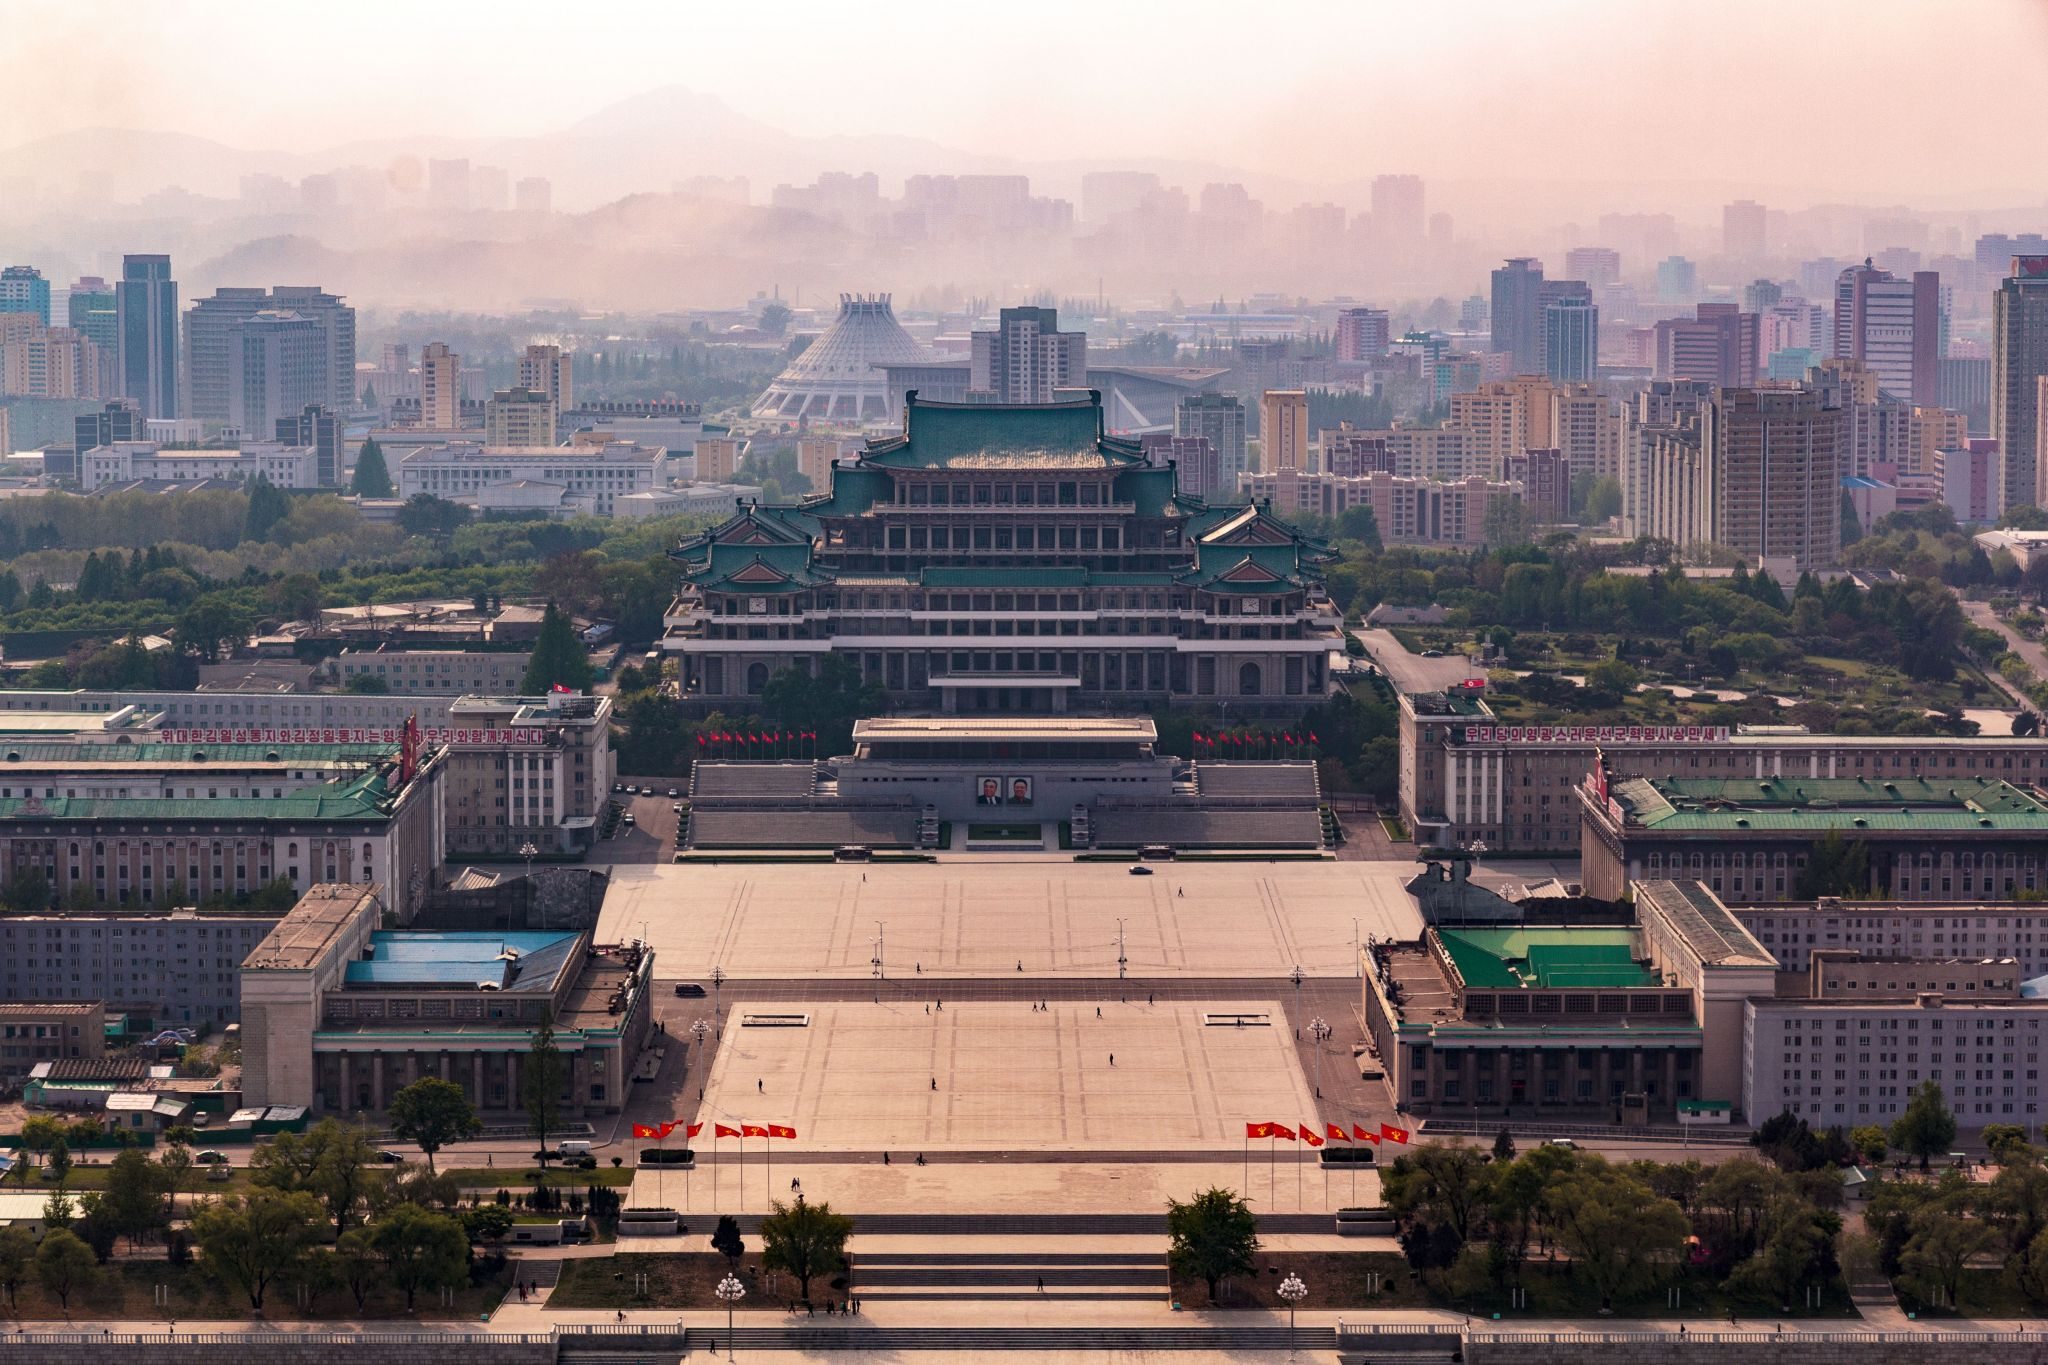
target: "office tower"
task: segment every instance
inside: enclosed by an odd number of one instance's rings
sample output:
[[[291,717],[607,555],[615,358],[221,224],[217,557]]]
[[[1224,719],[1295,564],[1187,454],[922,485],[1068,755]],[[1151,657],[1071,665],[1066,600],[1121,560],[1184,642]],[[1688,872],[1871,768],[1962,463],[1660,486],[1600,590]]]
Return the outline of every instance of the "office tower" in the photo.
[[[1939,275],[1921,270],[1905,280],[1866,263],[1843,270],[1836,280],[1833,355],[1863,361],[1875,371],[1883,388],[1900,402],[1930,404],[1939,402],[1942,341],[1945,330]]]
[[[1138,211],[1161,187],[1160,177],[1150,172],[1128,171],[1099,171],[1084,173],[1081,180],[1080,208],[1082,221],[1089,224],[1101,224],[1119,216]]]
[[[1780,285],[1767,279],[1760,278],[1743,287],[1742,306],[1743,311],[1761,315],[1769,312],[1782,300],[1783,290]]]
[[[471,180],[471,208],[482,211],[502,212],[509,207],[512,182],[508,173],[503,167],[479,165],[473,168]]]
[[[2048,256],[2048,236],[2040,233],[2029,233],[2014,235],[2000,233],[1980,236],[1975,243],[1974,258],[1979,268],[1988,273],[2002,273],[2008,270],[2014,256]]]
[[[1848,441],[1847,414],[1814,389],[1724,389],[1705,407],[1704,446],[1710,457],[1710,499],[1715,525],[1713,539],[1739,552],[1782,581],[1806,571],[1833,567],[1839,556],[1841,487]]]
[[[551,213],[552,188],[550,179],[540,177],[524,177],[517,181],[514,190],[514,208],[518,213],[539,216]]]
[[[1305,390],[1268,390],[1260,396],[1261,472],[1270,473],[1285,469],[1306,470],[1308,466],[1308,405]]]
[[[14,452],[11,424],[11,411],[5,407],[0,407],[0,459],[10,458]]]
[[[98,376],[97,391],[108,394],[119,390],[119,332],[115,289],[100,277],[82,277],[71,286],[67,300],[67,323],[99,348],[102,373]]]
[[[1540,374],[1541,329],[1540,294],[1543,281],[1542,264],[1532,258],[1512,258],[1491,274],[1491,350],[1509,355],[1514,374]]]
[[[1594,379],[1598,365],[1598,310],[1587,297],[1568,295],[1548,302],[1543,309],[1543,373],[1554,383],[1576,383]]]
[[[1763,206],[1752,201],[1744,200],[1725,205],[1723,212],[1723,253],[1742,263],[1758,261],[1766,256],[1766,212]]]
[[[1004,403],[1046,403],[1054,400],[1056,389],[1085,387],[1087,366],[1086,333],[1058,331],[1056,308],[1015,307],[1001,309],[996,330],[972,332],[969,391],[983,400]]]
[[[429,430],[450,431],[459,429],[462,392],[462,371],[461,356],[451,351],[445,343],[433,342],[422,349],[419,371],[420,397],[420,426]]]
[[[1406,244],[1422,241],[1425,230],[1425,186],[1421,177],[1409,174],[1378,175],[1371,184],[1371,212],[1375,235],[1385,244]]]
[[[122,279],[116,287],[121,393],[136,402],[145,420],[178,417],[178,323],[176,282],[171,278],[170,258],[164,254],[124,256]]]
[[[231,360],[229,365],[226,422],[257,441],[274,430],[279,419],[299,414],[305,407],[326,402],[331,380],[325,331],[314,320],[289,311],[266,310],[237,323],[230,333]]]
[[[341,468],[341,422],[330,409],[313,403],[295,414],[277,417],[274,428],[275,440],[287,445],[312,448],[315,453],[315,479],[320,487],[339,487]],[[245,431],[245,436],[253,437],[255,433]]]
[[[1551,439],[1575,472],[1590,473],[1594,478],[1620,478],[1625,425],[1621,403],[1587,382],[1558,387],[1552,394]]]
[[[2041,378],[2048,373],[2048,255],[2013,256],[2008,274],[1993,297],[1993,344],[1990,406],[1991,438],[1997,442],[2002,463],[2001,510],[2024,504],[2043,505],[2048,499],[2041,486]]]
[[[1390,322],[1388,313],[1381,309],[1360,307],[1343,309],[1337,314],[1335,342],[1337,360],[1352,363],[1367,361],[1386,353],[1390,338]]]
[[[1183,495],[1214,500],[1216,477],[1214,448],[1203,437],[1181,437],[1160,431],[1140,436],[1140,450],[1147,463],[1156,468],[1174,467],[1176,473],[1175,484],[1177,492]]]
[[[1619,252],[1610,247],[1575,247],[1566,253],[1566,273],[1570,277],[1584,281],[1592,290],[1620,284],[1621,272]]]
[[[36,268],[27,266],[10,266],[0,270],[0,313],[32,313],[47,327],[52,321],[49,283]]]
[[[428,173],[427,192],[429,206],[439,210],[458,213],[467,211],[471,204],[471,164],[466,158],[430,159],[427,164]]]
[[[131,400],[115,399],[109,401],[99,410],[78,415],[73,419],[75,452],[80,456],[87,450],[121,441],[139,441],[146,438],[146,430],[142,416]]]
[[[517,385],[543,393],[556,404],[558,412],[574,408],[573,355],[555,344],[531,344],[526,347],[518,362]]]
[[[1941,489],[1941,501],[1949,507],[1958,521],[1968,525],[1991,525],[1999,516],[1998,493],[1999,462],[1997,442],[1982,438],[1969,438],[1952,448],[1938,452],[1936,470]]]
[[[1732,388],[1755,383],[1760,336],[1757,314],[1745,313],[1732,303],[1703,303],[1696,307],[1694,319],[1664,319],[1654,327],[1654,375],[1660,379],[1696,380]]]
[[[1942,359],[1941,406],[1963,413],[1970,432],[1988,434],[1990,430],[1992,358],[1987,356],[1951,356]]]
[[[1669,304],[1691,302],[1697,296],[1697,274],[1695,264],[1685,257],[1673,255],[1660,262],[1656,269],[1658,299]]]
[[[1205,437],[1215,452],[1215,474],[1212,486],[1203,496],[1219,502],[1235,494],[1239,476],[1246,471],[1246,413],[1242,403],[1236,396],[1210,392],[1184,396],[1175,410],[1175,436],[1182,438]]]
[[[485,404],[486,446],[527,448],[555,445],[558,405],[545,391],[520,385],[494,392]]]
[[[225,287],[193,303],[184,316],[185,388],[182,415],[213,423],[231,421],[233,369],[244,357],[238,333],[247,322],[263,313],[291,313],[308,322],[319,333],[322,356],[320,391],[307,400],[344,412],[356,406],[356,312],[340,298],[315,286],[276,286],[269,288]],[[277,409],[274,416],[297,412],[305,403],[293,402]],[[255,426],[242,426],[245,434],[270,430],[269,420]]]

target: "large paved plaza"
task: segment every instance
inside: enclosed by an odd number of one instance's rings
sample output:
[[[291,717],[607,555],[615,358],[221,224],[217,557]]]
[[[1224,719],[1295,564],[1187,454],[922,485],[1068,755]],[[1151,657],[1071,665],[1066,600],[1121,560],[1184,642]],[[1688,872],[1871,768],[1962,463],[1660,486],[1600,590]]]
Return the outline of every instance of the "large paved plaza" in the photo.
[[[878,932],[888,977],[1020,975],[1113,978],[1118,975],[1119,923],[1129,977],[1278,978],[1298,967],[1311,976],[1355,976],[1354,942],[1371,936],[1414,938],[1421,921],[1402,884],[1418,870],[1411,862],[1232,862],[1161,864],[1152,876],[1132,876],[1125,864],[995,859],[906,865],[757,864],[615,866],[598,933],[600,941],[644,937],[653,944],[661,978],[697,980],[716,967],[732,979],[860,978],[873,974]]]

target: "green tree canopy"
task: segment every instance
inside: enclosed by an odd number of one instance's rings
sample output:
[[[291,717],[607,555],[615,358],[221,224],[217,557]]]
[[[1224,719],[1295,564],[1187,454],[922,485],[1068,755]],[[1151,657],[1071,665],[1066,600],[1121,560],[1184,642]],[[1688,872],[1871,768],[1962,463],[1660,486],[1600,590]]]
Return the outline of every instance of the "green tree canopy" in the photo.
[[[1926,1172],[1934,1155],[1947,1152],[1956,1139],[1957,1129],[1955,1117],[1946,1104],[1941,1086],[1932,1080],[1923,1082],[1913,1094],[1906,1108],[1890,1127],[1890,1138],[1893,1146],[1919,1158],[1921,1171]]]
[[[1600,1161],[1589,1161],[1548,1189],[1545,1202],[1548,1216],[1559,1241],[1571,1255],[1574,1266],[1587,1275],[1602,1296],[1603,1306],[1612,1307],[1616,1299],[1648,1279],[1658,1262],[1680,1254],[1691,1229],[1679,1209],[1630,1176]]]
[[[1216,1303],[1221,1283],[1230,1277],[1253,1274],[1259,1242],[1255,1219],[1248,1206],[1231,1191],[1215,1186],[1186,1201],[1168,1200],[1169,1264],[1175,1275],[1203,1280],[1212,1303]]]
[[[292,509],[290,496],[260,473],[251,486],[245,518],[243,537],[244,541],[265,541],[270,539],[274,528],[289,517]]]
[[[853,1232],[854,1219],[833,1212],[829,1203],[808,1203],[801,1199],[791,1206],[775,1200],[759,1231],[763,1244],[762,1264],[768,1269],[783,1271],[798,1279],[802,1296],[808,1299],[810,1281],[816,1276],[836,1274],[845,1267],[845,1247]]]
[[[61,1306],[68,1311],[70,1295],[87,1285],[98,1275],[98,1261],[90,1247],[80,1238],[67,1229],[55,1228],[46,1231],[35,1255],[35,1266],[38,1279],[44,1289],[58,1297]]]
[[[385,458],[375,439],[367,439],[359,452],[350,484],[350,493],[362,498],[389,499],[395,494]]]
[[[544,696],[557,684],[581,692],[591,686],[592,674],[587,654],[568,615],[551,599],[546,606],[528,667],[521,683],[522,695]]]
[[[407,1203],[395,1207],[371,1227],[371,1246],[382,1261],[389,1280],[405,1293],[407,1310],[412,1311],[418,1290],[453,1286],[462,1282],[467,1270],[469,1239],[459,1220]]]
[[[392,1098],[387,1111],[393,1135],[416,1144],[427,1157],[430,1172],[434,1169],[435,1154],[449,1143],[479,1135],[483,1126],[461,1085],[435,1077],[423,1077],[399,1090]]]
[[[540,1163],[545,1167],[550,1136],[560,1129],[563,1089],[567,1082],[567,1064],[554,1038],[552,1012],[543,1004],[541,1018],[522,1064],[521,1101],[542,1154]]]
[[[320,1237],[325,1211],[313,1194],[258,1187],[243,1195],[231,1195],[200,1206],[191,1219],[192,1232],[203,1253],[202,1264],[209,1273],[247,1294],[251,1308],[261,1310],[267,1290],[274,1281],[291,1276]]]

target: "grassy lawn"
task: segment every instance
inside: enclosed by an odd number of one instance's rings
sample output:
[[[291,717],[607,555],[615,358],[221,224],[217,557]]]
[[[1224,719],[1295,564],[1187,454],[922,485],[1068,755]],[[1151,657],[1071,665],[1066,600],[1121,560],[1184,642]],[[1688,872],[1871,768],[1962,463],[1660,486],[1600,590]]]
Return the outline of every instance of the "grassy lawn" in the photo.
[[[678,1253],[621,1252],[609,1257],[564,1260],[560,1279],[549,1300],[549,1307],[565,1309],[674,1308],[719,1308],[713,1289],[729,1271],[724,1256],[709,1251]],[[750,1249],[742,1258],[739,1274],[748,1291],[747,1306],[757,1308],[785,1305],[799,1297],[795,1279],[761,1269],[759,1252]],[[845,1294],[844,1285],[815,1277],[810,1288],[814,1303]],[[634,1296],[634,1276],[645,1274],[649,1280],[649,1294],[644,1298]],[[711,1220],[707,1217],[690,1230],[708,1237]]]
[[[153,1320],[171,1316],[181,1320],[249,1320],[252,1316],[246,1295],[232,1286],[224,1287],[205,1274],[196,1262],[175,1268],[164,1261],[121,1260],[101,1269],[90,1283],[70,1293],[69,1315],[76,1320]],[[262,1317],[268,1323],[369,1318],[406,1319],[402,1292],[380,1287],[360,1310],[344,1286],[316,1295],[308,1310],[300,1310],[290,1286],[274,1286],[266,1296]],[[480,1284],[459,1289],[452,1308],[441,1308],[436,1291],[419,1295],[415,1317],[475,1320],[502,1300],[512,1276],[508,1265]],[[40,1288],[32,1274],[17,1290],[13,1317],[24,1320],[62,1320],[67,1314],[55,1296]],[[157,1285],[170,1286],[170,1308],[156,1307],[153,1294]]]
[[[1261,1252],[1255,1275],[1224,1286],[1218,1308],[1277,1309],[1285,1306],[1273,1290],[1288,1273],[1297,1273],[1313,1287],[1312,1306],[1328,1309],[1406,1309],[1436,1307],[1504,1317],[1596,1317],[1601,1296],[1584,1277],[1572,1275],[1570,1264],[1533,1261],[1525,1265],[1520,1282],[1526,1294],[1525,1308],[1511,1309],[1507,1294],[1489,1287],[1472,1294],[1450,1293],[1439,1274],[1427,1284],[1420,1283],[1399,1252]],[[1845,1283],[1831,1284],[1821,1309],[1782,1311],[1778,1304],[1729,1294],[1722,1285],[1689,1276],[1681,1281],[1682,1305],[1676,1311],[1667,1306],[1664,1284],[1616,1305],[1613,1317],[1677,1317],[1724,1321],[1732,1310],[1739,1319],[1784,1318],[1856,1318]],[[1172,1288],[1175,1300],[1190,1309],[1209,1306],[1205,1284],[1175,1279]],[[1382,1276],[1377,1293],[1370,1288],[1373,1271]],[[1966,1288],[1964,1303],[1977,1308]]]
[[[443,1173],[453,1177],[462,1188],[495,1190],[499,1188],[515,1191],[534,1188],[537,1167],[449,1168]],[[552,1166],[546,1172],[545,1184],[551,1188],[580,1189],[591,1186],[624,1187],[632,1185],[634,1172],[631,1167],[612,1168],[607,1162],[593,1171],[567,1170]]]
[[[197,1194],[237,1192],[248,1188],[248,1172],[242,1168],[234,1168],[230,1180],[206,1180],[206,1167],[193,1166],[179,1184],[179,1193]],[[89,1167],[74,1166],[64,1181],[65,1190],[74,1196],[82,1192],[104,1190],[109,1173],[107,1165]],[[0,1192],[39,1192],[46,1195],[56,1188],[56,1182],[40,1180],[38,1169],[25,1184],[15,1180],[9,1180],[0,1186]]]
[[[1900,1306],[1906,1311],[1922,1317],[2004,1317],[2023,1318],[2039,1316],[2040,1310],[2021,1293],[2001,1270],[1989,1269],[1964,1270],[1959,1291],[1960,1308],[1930,1307],[1909,1287],[1902,1283],[1896,1285]]]

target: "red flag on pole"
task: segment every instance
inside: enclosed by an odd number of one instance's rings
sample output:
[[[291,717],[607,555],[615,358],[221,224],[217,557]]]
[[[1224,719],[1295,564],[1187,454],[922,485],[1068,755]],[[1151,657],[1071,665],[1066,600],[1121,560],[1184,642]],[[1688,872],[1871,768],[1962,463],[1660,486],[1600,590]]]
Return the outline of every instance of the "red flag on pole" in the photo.
[[[741,1137],[742,1133],[738,1130],[721,1123],[714,1123],[714,1137],[720,1138],[727,1137]]]
[[[1378,1145],[1382,1140],[1379,1133],[1365,1129],[1362,1125],[1354,1124],[1352,1130],[1354,1139],[1368,1142]]]
[[[1271,1131],[1266,1135],[1292,1141],[1297,1139],[1297,1133],[1287,1125],[1278,1123],[1274,1123],[1267,1125]]]
[[[1316,1133],[1312,1124],[1303,1123],[1299,1130],[1300,1139],[1315,1149],[1325,1145],[1325,1139]]]
[[[1319,744],[1319,739],[1316,733],[1311,730],[1308,735],[1308,742],[1312,745]]]
[[[742,1124],[741,1136],[766,1138],[770,1136],[768,1128],[762,1125],[750,1124]]]
[[[1408,1130],[1383,1123],[1380,1126],[1380,1134],[1387,1140],[1400,1144],[1409,1144],[1411,1134]]]
[[[706,745],[706,736],[700,731],[695,738],[696,745],[701,748]]]
[[[796,1130],[791,1126],[771,1124],[768,1127],[768,1135],[773,1138],[794,1140],[797,1135]]]
[[[1247,1121],[1246,1128],[1246,1135],[1247,1139],[1256,1138],[1267,1138],[1276,1136],[1274,1130],[1276,1125],[1266,1122],[1255,1123]]]
[[[1347,1142],[1351,1140],[1341,1124],[1326,1123],[1326,1134],[1329,1140]]]
[[[658,1139],[664,1136],[660,1128],[653,1126],[634,1124],[631,1128],[632,1137],[636,1139]]]
[[[704,1126],[702,1122],[688,1124],[686,1131],[686,1136],[690,1138],[696,1138],[700,1133]]]

